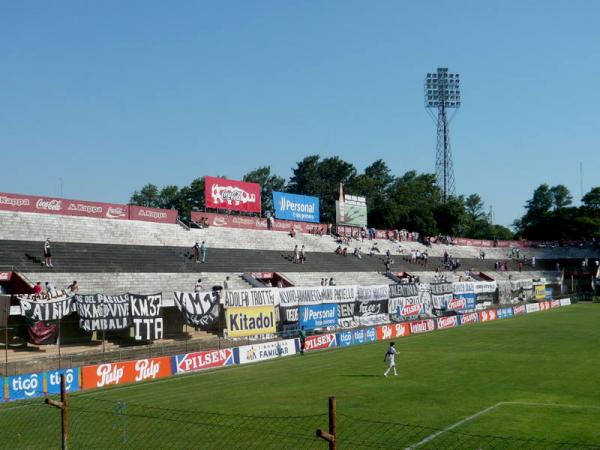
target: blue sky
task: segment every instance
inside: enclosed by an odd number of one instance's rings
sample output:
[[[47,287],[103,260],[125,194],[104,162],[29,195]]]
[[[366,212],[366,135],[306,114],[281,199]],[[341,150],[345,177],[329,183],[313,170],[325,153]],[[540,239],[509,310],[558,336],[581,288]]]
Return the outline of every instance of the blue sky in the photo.
[[[408,170],[433,171],[435,160],[435,126],[422,105],[424,74],[443,66],[462,75],[463,106],[450,126],[458,194],[480,193],[487,205],[493,205],[496,221],[506,225],[522,214],[524,203],[539,183],[566,184],[578,200],[580,195],[579,162],[584,162],[584,190],[600,184],[600,115],[597,110],[600,94],[593,81],[600,72],[598,55],[600,3],[591,1],[335,1],[245,1],[206,2],[122,1],[3,2],[0,11],[0,143],[2,167],[0,191],[58,196],[62,176],[64,197],[126,203],[133,190],[148,182],[184,185],[201,175],[225,175],[236,179],[257,166],[268,165],[287,178],[296,162],[308,154],[337,155],[355,164],[360,171],[378,157],[387,161],[396,175]]]

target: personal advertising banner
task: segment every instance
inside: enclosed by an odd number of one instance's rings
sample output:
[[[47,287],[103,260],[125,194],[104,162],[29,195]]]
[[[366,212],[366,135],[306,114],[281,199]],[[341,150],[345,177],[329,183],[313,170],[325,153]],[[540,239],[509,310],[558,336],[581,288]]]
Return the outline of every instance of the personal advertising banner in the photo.
[[[503,307],[497,309],[497,313],[498,319],[503,319],[512,318],[514,315],[513,308],[511,307]]]
[[[459,326],[459,321],[458,316],[454,315],[454,316],[441,317],[436,319],[436,323],[437,322],[436,326],[438,330],[443,329],[453,328]]]
[[[261,213],[261,188],[259,184],[205,176],[205,203],[207,208],[224,209],[230,210]]]
[[[292,355],[297,352],[297,346],[296,339],[288,339],[286,340],[276,341],[264,343],[242,346],[237,349],[238,353],[238,360],[240,364],[262,361]]]
[[[109,385],[116,385],[166,377],[171,375],[171,362],[169,357],[161,357],[159,358],[142,359],[134,361],[127,361],[88,366],[82,367],[82,389],[89,389],[101,387]]]
[[[464,325],[472,323],[476,323],[479,322],[479,313],[477,312],[474,312],[470,313],[460,314],[460,325]]]
[[[397,324],[381,325],[376,328],[377,338],[379,340],[383,340],[392,339],[396,338],[403,337],[410,335],[410,325],[407,323],[399,323]]]
[[[319,221],[319,199],[316,197],[279,192],[273,191],[273,203],[275,211],[275,217],[279,219],[318,223]]]
[[[126,220],[129,219],[128,205],[111,204],[106,203],[72,200],[62,198],[44,197],[16,194],[0,193],[0,210],[35,213],[89,217]]]
[[[226,309],[226,320],[228,337],[239,337],[256,335],[261,334],[271,334],[276,332],[275,310],[273,306],[258,306],[260,307],[237,308],[230,308]]]
[[[199,371],[232,365],[235,363],[234,356],[234,349],[228,348],[224,349],[197,352],[173,356],[171,360],[172,373],[175,374]]]
[[[310,336],[306,338],[306,345],[305,349],[308,351],[337,347],[337,341],[336,334],[332,333]]]
[[[338,318],[337,311],[338,313],[338,305],[334,304],[320,304],[316,305],[301,305],[299,308],[299,325],[307,329],[311,329],[337,326]]]
[[[44,388],[43,384],[44,380],[44,373],[34,373],[32,374],[28,374],[11,376],[6,378],[8,398],[9,401],[26,399],[40,397],[44,395]]]

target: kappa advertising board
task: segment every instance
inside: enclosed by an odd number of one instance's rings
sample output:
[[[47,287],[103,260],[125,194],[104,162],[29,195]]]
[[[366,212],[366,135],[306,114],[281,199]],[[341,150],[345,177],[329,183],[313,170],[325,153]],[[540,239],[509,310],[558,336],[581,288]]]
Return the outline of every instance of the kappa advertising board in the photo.
[[[276,325],[275,310],[273,306],[256,306],[258,307],[238,308],[226,308],[226,320],[228,337],[237,337],[250,336],[260,334],[271,334],[276,332]]]
[[[332,333],[327,334],[318,335],[307,337],[305,343],[305,350],[309,351],[336,347],[337,343],[336,334]]]
[[[129,207],[125,205],[75,200],[60,198],[32,196],[16,194],[0,193],[0,210],[35,213],[89,217],[128,220],[129,218]]]
[[[169,357],[159,357],[161,358],[139,359],[141,360],[118,362],[82,367],[82,389],[89,389],[101,387],[109,385],[116,385],[166,377],[171,375],[171,362]]]
[[[198,371],[226,366],[235,364],[234,355],[234,350],[230,348],[223,349],[197,352],[173,356],[171,359],[172,373],[175,374]]]
[[[392,339],[406,336],[410,335],[410,327],[408,323],[397,323],[399,324],[381,325],[376,328],[377,340],[383,340]]]
[[[293,194],[278,192],[273,191],[273,203],[275,211],[275,218],[296,221],[319,223],[319,199],[316,197]]]
[[[317,305],[302,305],[298,307],[299,321],[299,325],[307,329],[323,328],[336,326],[338,319],[338,306],[335,304],[319,304]]]
[[[298,345],[296,339],[288,339],[286,340],[276,341],[264,343],[242,346],[236,349],[238,356],[237,360],[242,364],[267,360],[292,355],[298,352]]]
[[[178,210],[173,210],[135,206],[136,205],[129,205],[129,219],[132,220],[174,224],[177,222],[178,214]]]
[[[230,210],[261,213],[261,188],[259,184],[206,176],[205,179],[205,203],[207,208],[224,209]]]

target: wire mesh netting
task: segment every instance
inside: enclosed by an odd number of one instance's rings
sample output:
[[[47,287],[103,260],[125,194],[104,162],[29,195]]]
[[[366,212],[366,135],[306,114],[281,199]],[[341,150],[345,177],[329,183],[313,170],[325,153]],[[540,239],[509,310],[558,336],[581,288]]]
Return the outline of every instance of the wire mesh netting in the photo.
[[[211,412],[200,408],[196,410],[164,408],[137,403],[101,399],[88,396],[71,396],[68,400],[68,420],[69,448],[133,448],[272,449],[325,449],[328,445],[325,441],[316,437],[316,429],[328,430],[328,413],[292,416],[259,416]],[[600,445],[595,444],[464,433],[456,429],[446,430],[424,426],[361,418],[337,411],[337,449],[365,449],[369,448],[400,449],[414,448],[429,449],[600,449]],[[0,408],[0,448],[61,448],[61,411],[39,400],[16,403]]]

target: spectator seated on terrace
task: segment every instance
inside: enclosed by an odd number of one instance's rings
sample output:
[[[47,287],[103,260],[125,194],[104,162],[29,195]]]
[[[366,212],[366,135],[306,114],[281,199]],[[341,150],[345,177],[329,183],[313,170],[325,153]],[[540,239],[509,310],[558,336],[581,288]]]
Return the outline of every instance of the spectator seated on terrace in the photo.
[[[361,252],[359,248],[355,248],[353,254],[353,255],[359,259],[363,259],[362,258]]]
[[[291,238],[295,238],[296,234],[296,232],[293,226],[291,226],[290,230],[289,235]]]

